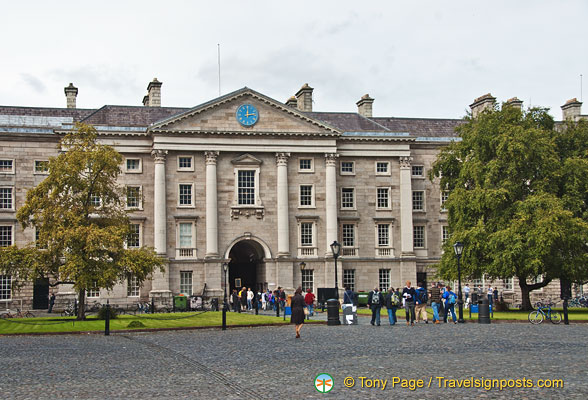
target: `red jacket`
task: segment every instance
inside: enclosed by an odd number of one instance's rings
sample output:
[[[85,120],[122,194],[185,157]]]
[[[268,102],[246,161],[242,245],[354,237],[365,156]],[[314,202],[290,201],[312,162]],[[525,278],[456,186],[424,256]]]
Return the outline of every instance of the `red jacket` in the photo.
[[[305,298],[305,303],[308,305],[312,305],[314,301],[315,297],[314,294],[310,293],[306,293]]]

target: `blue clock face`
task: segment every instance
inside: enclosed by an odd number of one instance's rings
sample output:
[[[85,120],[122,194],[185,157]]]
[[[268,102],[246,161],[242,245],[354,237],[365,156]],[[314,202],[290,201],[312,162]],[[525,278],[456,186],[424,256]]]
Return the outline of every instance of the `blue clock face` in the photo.
[[[253,126],[257,122],[259,118],[259,113],[256,107],[249,104],[244,104],[239,106],[236,112],[236,117],[240,124],[247,127]]]

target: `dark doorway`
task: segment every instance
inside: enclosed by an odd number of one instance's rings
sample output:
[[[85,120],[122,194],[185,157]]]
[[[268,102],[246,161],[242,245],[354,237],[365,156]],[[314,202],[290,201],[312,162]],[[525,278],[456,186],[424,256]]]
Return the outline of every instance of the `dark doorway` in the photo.
[[[258,246],[256,242],[244,240],[234,245],[231,250],[229,256],[231,260],[229,264],[229,293],[235,288],[239,289],[244,286],[253,289],[257,289],[257,270],[261,257],[257,249]]]
[[[422,283],[422,287],[425,288],[427,288],[427,273],[425,272],[417,272],[417,284],[420,283]]]
[[[33,309],[45,310],[48,309],[49,295],[49,278],[42,278],[34,280],[33,295]]]

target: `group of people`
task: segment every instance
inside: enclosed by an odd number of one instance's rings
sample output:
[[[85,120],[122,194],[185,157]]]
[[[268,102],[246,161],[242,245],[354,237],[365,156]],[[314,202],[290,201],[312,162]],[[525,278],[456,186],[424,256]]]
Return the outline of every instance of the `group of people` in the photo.
[[[451,289],[449,285],[444,286],[440,283],[434,284],[429,291],[420,281],[416,288],[412,286],[411,282],[407,280],[406,285],[403,289],[391,287],[385,297],[377,287],[368,295],[368,305],[372,312],[371,325],[381,326],[380,315],[381,309],[384,305],[387,310],[390,325],[394,325],[398,322],[396,314],[399,308],[405,308],[406,325],[414,325],[414,323],[420,321],[428,323],[428,318],[426,310],[427,305],[430,300],[433,311],[433,323],[438,324],[441,319],[440,315],[443,315],[443,322],[447,322],[449,315],[451,316],[453,323],[457,322],[455,311],[455,305],[457,300],[457,296]]]

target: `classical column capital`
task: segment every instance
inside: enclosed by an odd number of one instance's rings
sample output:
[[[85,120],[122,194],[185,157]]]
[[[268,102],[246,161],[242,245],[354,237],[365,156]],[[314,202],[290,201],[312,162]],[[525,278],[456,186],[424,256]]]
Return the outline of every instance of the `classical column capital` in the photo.
[[[411,163],[413,159],[412,157],[408,156],[403,156],[399,157],[400,164],[400,168],[409,168],[411,167]]]
[[[282,153],[276,153],[276,165],[279,166],[287,166],[288,160],[290,156],[290,153],[280,152]]]
[[[338,156],[339,158],[339,154],[335,153],[326,153],[325,156],[326,162],[326,166],[336,166],[336,163]]]
[[[207,151],[203,154],[205,155],[205,159],[206,165],[216,165],[219,152],[217,151]]]
[[[167,150],[153,150],[151,153],[151,154],[154,159],[155,163],[164,163],[166,159],[168,152]]]

